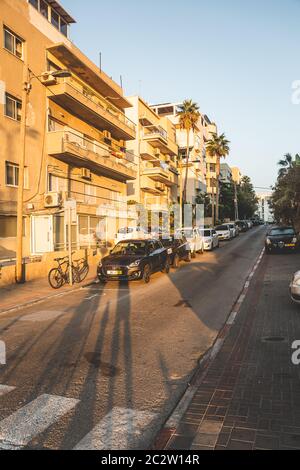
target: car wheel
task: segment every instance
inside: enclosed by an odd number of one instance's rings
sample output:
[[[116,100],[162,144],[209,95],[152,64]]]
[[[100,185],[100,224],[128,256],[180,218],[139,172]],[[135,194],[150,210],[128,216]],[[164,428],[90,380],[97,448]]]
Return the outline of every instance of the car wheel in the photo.
[[[143,280],[146,284],[150,282],[150,278],[151,274],[150,266],[149,265],[145,265],[143,272],[143,277],[142,275]]]
[[[191,254],[191,258],[194,258],[192,259],[196,258],[196,253],[194,250]]]
[[[265,252],[267,255],[268,255],[272,253],[271,249],[267,248],[266,247]]]
[[[186,262],[191,262],[191,260],[192,256],[190,251],[189,250],[185,259]]]
[[[179,267],[179,256],[176,254],[174,257],[173,264],[173,268],[176,269]]]
[[[105,285],[107,281],[104,279],[100,277],[98,278],[100,283],[100,284]]]

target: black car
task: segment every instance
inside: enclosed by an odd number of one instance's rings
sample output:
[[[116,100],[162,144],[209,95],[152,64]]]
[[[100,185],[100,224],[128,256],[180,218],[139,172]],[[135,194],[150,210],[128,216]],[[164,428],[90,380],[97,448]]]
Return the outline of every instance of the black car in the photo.
[[[268,254],[274,251],[285,251],[289,250],[296,251],[299,246],[299,238],[293,227],[289,226],[277,226],[271,228],[266,237],[265,244],[266,253]]]
[[[178,268],[180,260],[183,260],[187,262],[191,262],[191,250],[188,242],[185,237],[178,238],[174,237],[169,238],[161,240],[167,251],[169,257],[170,263],[174,268]]]
[[[103,283],[110,280],[126,281],[133,280],[143,279],[145,283],[149,282],[152,273],[160,271],[169,272],[170,267],[169,262],[169,257],[166,249],[159,240],[146,239],[148,240],[124,240],[117,243],[108,256],[104,257],[100,262],[97,269],[98,280]]]
[[[242,232],[247,232],[249,229],[249,227],[246,221],[239,221],[239,220],[234,223],[239,227],[241,233]]]

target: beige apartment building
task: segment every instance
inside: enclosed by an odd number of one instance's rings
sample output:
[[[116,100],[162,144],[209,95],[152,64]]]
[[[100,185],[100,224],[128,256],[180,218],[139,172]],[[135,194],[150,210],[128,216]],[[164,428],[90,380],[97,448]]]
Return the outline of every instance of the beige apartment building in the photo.
[[[177,203],[179,194],[178,189],[179,181],[177,165],[178,147],[176,143],[176,132],[174,124],[166,117],[160,117],[143,99],[137,96],[127,98],[132,107],[126,109],[126,116],[137,123],[137,128],[136,139],[131,141],[127,141],[126,145],[128,150],[138,157],[138,163],[137,176],[136,180],[127,183],[127,194],[129,202],[135,202],[140,204],[148,211],[159,213],[167,212],[172,203]]]
[[[217,158],[218,157],[207,154],[206,157],[207,170],[206,174],[207,190],[207,194],[209,195],[216,194],[217,169]],[[206,128],[206,140],[210,140],[213,134],[217,134],[218,130],[216,124],[209,122]]]
[[[233,182],[238,185],[241,183],[242,175],[242,174],[239,168],[237,167],[231,167],[232,175]]]
[[[23,71],[28,68],[31,86],[27,105],[24,189],[24,249],[27,279],[45,273],[57,252],[65,252],[68,243],[65,201],[72,201],[72,248],[83,251],[96,262],[95,249],[113,237],[118,224],[123,225],[125,221],[117,219],[115,223],[115,211],[127,200],[127,183],[136,179],[138,175],[138,162],[134,154],[126,148],[126,142],[136,140],[136,125],[124,112],[133,105],[124,97],[122,89],[82,53],[68,38],[69,27],[75,21],[59,2],[42,0],[1,0],[0,21],[1,34],[0,51],[0,252],[3,282],[13,275],[15,254],[16,250],[16,219],[19,165],[22,145],[20,132],[21,126]],[[57,79],[51,74],[60,70],[67,70],[69,76]],[[11,268],[5,271],[5,266],[12,264]]]
[[[206,154],[205,145],[207,137],[205,128],[208,124],[208,117],[201,115],[197,124],[195,132],[190,131],[189,142],[189,160],[188,164],[186,163],[187,149],[187,138],[186,131],[180,128],[178,113],[179,109],[180,103],[165,103],[151,106],[154,111],[161,117],[167,118],[174,124],[176,131],[176,141],[179,147],[180,165],[184,181],[186,169],[186,165],[188,165],[187,190],[187,202],[195,205],[198,195],[206,193]]]

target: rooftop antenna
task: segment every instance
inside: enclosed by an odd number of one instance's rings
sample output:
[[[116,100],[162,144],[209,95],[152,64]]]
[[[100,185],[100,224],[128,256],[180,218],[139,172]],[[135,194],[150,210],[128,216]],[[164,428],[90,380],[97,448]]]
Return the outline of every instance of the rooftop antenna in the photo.
[[[120,75],[120,84],[122,90],[123,88],[123,84],[122,75]]]

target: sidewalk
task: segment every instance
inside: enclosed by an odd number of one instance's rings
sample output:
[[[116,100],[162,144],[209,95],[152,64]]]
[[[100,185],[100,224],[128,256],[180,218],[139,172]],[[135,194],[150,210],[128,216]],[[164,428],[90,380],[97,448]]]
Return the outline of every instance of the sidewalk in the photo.
[[[300,306],[292,304],[289,298],[288,287],[292,273],[300,268],[300,255],[265,255],[259,268],[250,286],[248,293],[234,324],[231,328],[221,350],[205,371],[196,378],[197,391],[177,429],[165,434],[170,437],[164,448],[168,449],[216,450],[235,449],[300,449],[300,367],[292,364],[292,342],[300,338]]]
[[[53,297],[77,290],[93,282],[96,278],[96,266],[92,266],[86,279],[81,284],[75,284],[72,286],[66,285],[57,290],[50,287],[47,279],[44,278],[27,282],[23,284],[14,284],[0,288],[0,314],[6,311],[35,303],[45,299]]]

